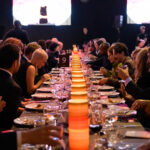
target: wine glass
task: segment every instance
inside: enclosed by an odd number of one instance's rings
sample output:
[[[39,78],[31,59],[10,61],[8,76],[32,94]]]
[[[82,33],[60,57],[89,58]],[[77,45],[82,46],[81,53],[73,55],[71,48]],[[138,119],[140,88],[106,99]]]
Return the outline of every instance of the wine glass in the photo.
[[[91,107],[90,120],[90,128],[92,131],[93,132],[98,134],[98,133],[102,128],[102,105],[101,104],[91,103]]]

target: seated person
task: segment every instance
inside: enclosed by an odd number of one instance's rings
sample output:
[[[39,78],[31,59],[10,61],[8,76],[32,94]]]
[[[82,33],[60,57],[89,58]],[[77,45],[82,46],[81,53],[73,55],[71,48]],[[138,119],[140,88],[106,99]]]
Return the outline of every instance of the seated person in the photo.
[[[107,69],[111,69],[112,66],[109,60],[108,61],[107,51],[109,47],[109,43],[102,43],[99,47],[99,57],[98,55],[97,60],[90,63],[88,64],[90,64],[92,69],[95,70],[99,70],[102,66]]]
[[[138,54],[136,58],[136,65],[135,76],[135,80],[133,80],[130,76],[128,72],[128,68],[124,69],[120,68],[117,69],[118,75],[121,79],[125,81],[125,87],[126,91],[136,99],[150,99],[150,94],[149,96],[150,88],[150,70],[149,68],[150,64],[150,49],[144,48],[138,53]]]
[[[94,51],[91,52],[89,56],[90,59],[94,61],[98,60],[101,56],[100,50],[100,46],[103,42],[104,41],[97,39],[99,40],[96,39],[91,42],[93,42],[91,46],[92,47],[94,47]]]
[[[59,47],[59,45],[57,43],[53,42],[49,45],[49,49],[47,50],[48,58],[47,62],[48,64],[48,70],[51,71],[51,69],[57,67],[58,65],[59,58],[57,57],[56,52],[58,51]]]
[[[113,78],[117,78],[116,69],[118,65],[117,62],[116,64],[113,56],[113,46],[112,46],[108,49],[107,56],[108,54],[108,59],[112,65],[112,70],[109,70],[103,67],[100,68],[100,73],[104,75],[106,77],[111,77],[112,75]]]
[[[21,58],[22,63],[21,63],[22,65],[24,61],[24,64],[26,62],[30,62],[32,57],[33,52],[37,49],[42,47],[36,42],[31,42],[28,44],[27,45],[25,48],[24,53],[22,56],[22,60]]]
[[[56,38],[52,38],[51,41],[57,43],[59,46],[59,48],[57,52],[58,52],[59,55],[63,49],[63,43]]]
[[[37,49],[33,52],[31,60],[31,63],[28,63],[22,66],[22,68],[20,68],[20,72],[16,75],[16,77],[18,84],[22,87],[23,91],[23,95],[25,98],[29,98],[35,91],[44,81],[48,80],[50,76],[48,74],[44,74],[41,78],[36,84],[34,83],[35,79],[35,77],[37,74],[38,69],[39,69],[44,66],[47,61],[48,57],[46,52],[43,49],[39,48],[41,49]]]
[[[46,41],[44,40],[38,40],[38,44],[40,45],[42,49],[46,51]]]
[[[20,50],[16,45],[10,44],[6,44],[0,48],[0,95],[6,103],[6,106],[4,107],[2,112],[0,112],[0,130],[4,130],[9,129],[12,127],[13,121],[17,116],[17,111],[18,107],[20,104],[21,90],[20,86],[16,83],[12,77],[18,70],[20,66],[20,60],[21,56],[20,54]]]
[[[13,44],[17,45],[20,49],[20,53],[23,54],[24,49],[24,45],[21,41],[21,40],[13,37],[9,37],[11,38],[7,38],[4,42],[3,40],[3,45],[8,44]]]
[[[89,59],[95,61],[97,59],[96,54],[96,50],[94,44],[94,40],[93,42],[92,40],[88,42],[87,47],[87,54]]]
[[[134,65],[132,60],[128,55],[128,50],[127,46],[123,43],[118,43],[120,42],[116,43],[112,45],[113,49],[113,54],[114,60],[118,65],[123,67],[124,66],[128,66],[130,75],[133,77],[134,75]],[[101,85],[106,84],[113,86],[117,88],[120,88],[120,84],[118,79],[116,79],[109,77],[111,78],[104,78],[100,80],[100,83]]]

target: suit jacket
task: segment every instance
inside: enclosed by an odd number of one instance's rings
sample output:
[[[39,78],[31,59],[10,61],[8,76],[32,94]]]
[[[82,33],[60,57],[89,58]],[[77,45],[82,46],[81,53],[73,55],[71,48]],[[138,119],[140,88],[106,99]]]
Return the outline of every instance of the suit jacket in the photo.
[[[17,116],[17,111],[18,107],[20,104],[21,88],[19,86],[10,75],[10,74],[2,70],[0,70],[0,96],[2,96],[4,101],[6,101],[6,106],[0,114],[0,130],[6,130],[11,128],[13,123],[13,121]]]
[[[150,87],[148,87],[144,89],[141,88],[132,81],[130,81],[126,87],[126,91],[130,94],[136,99],[148,99],[149,101],[150,97]]]
[[[103,67],[109,70],[113,67],[112,66],[109,60],[108,59],[107,55],[99,55],[98,59],[97,60],[92,62],[91,65],[91,66],[93,70],[98,70],[102,67]]]
[[[0,133],[0,149],[3,150],[17,150],[17,143],[16,132],[10,132],[8,133]]]
[[[55,52],[48,50],[47,55],[48,53],[48,61],[47,59],[48,66],[48,70],[51,71],[51,69],[57,67],[58,65],[58,61],[54,58],[56,58]]]

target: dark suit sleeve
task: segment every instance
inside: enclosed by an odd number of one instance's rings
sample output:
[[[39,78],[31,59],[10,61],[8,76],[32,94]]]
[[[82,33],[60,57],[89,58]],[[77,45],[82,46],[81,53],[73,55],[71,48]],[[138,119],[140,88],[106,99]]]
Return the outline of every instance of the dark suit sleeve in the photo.
[[[139,87],[132,81],[130,81],[126,87],[126,91],[130,94],[136,99],[150,99],[150,88],[143,89]]]
[[[17,150],[17,141],[16,132],[10,132],[8,133],[0,133],[0,149],[3,150]]]
[[[3,96],[4,100],[8,100],[6,102],[6,106],[0,114],[0,130],[6,130],[11,128],[13,124],[13,120],[17,117],[17,111],[18,107],[20,104],[20,100],[21,90],[19,86],[17,86],[15,82],[12,82],[11,86],[9,88],[8,86],[8,91],[4,97]]]

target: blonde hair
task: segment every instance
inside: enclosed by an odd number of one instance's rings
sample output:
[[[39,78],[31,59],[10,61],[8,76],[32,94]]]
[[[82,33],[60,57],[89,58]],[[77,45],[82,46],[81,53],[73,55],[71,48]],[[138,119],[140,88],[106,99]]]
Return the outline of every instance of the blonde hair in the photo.
[[[48,59],[48,56],[46,52],[41,48],[37,49],[33,52],[32,57],[31,59],[34,60],[44,59],[44,58]]]
[[[147,64],[146,66],[147,62],[147,56],[148,48],[146,47],[144,48],[142,48],[138,53],[136,57],[136,61],[135,72],[135,82],[139,81],[138,80],[144,72],[146,72],[147,67],[146,69]]]

